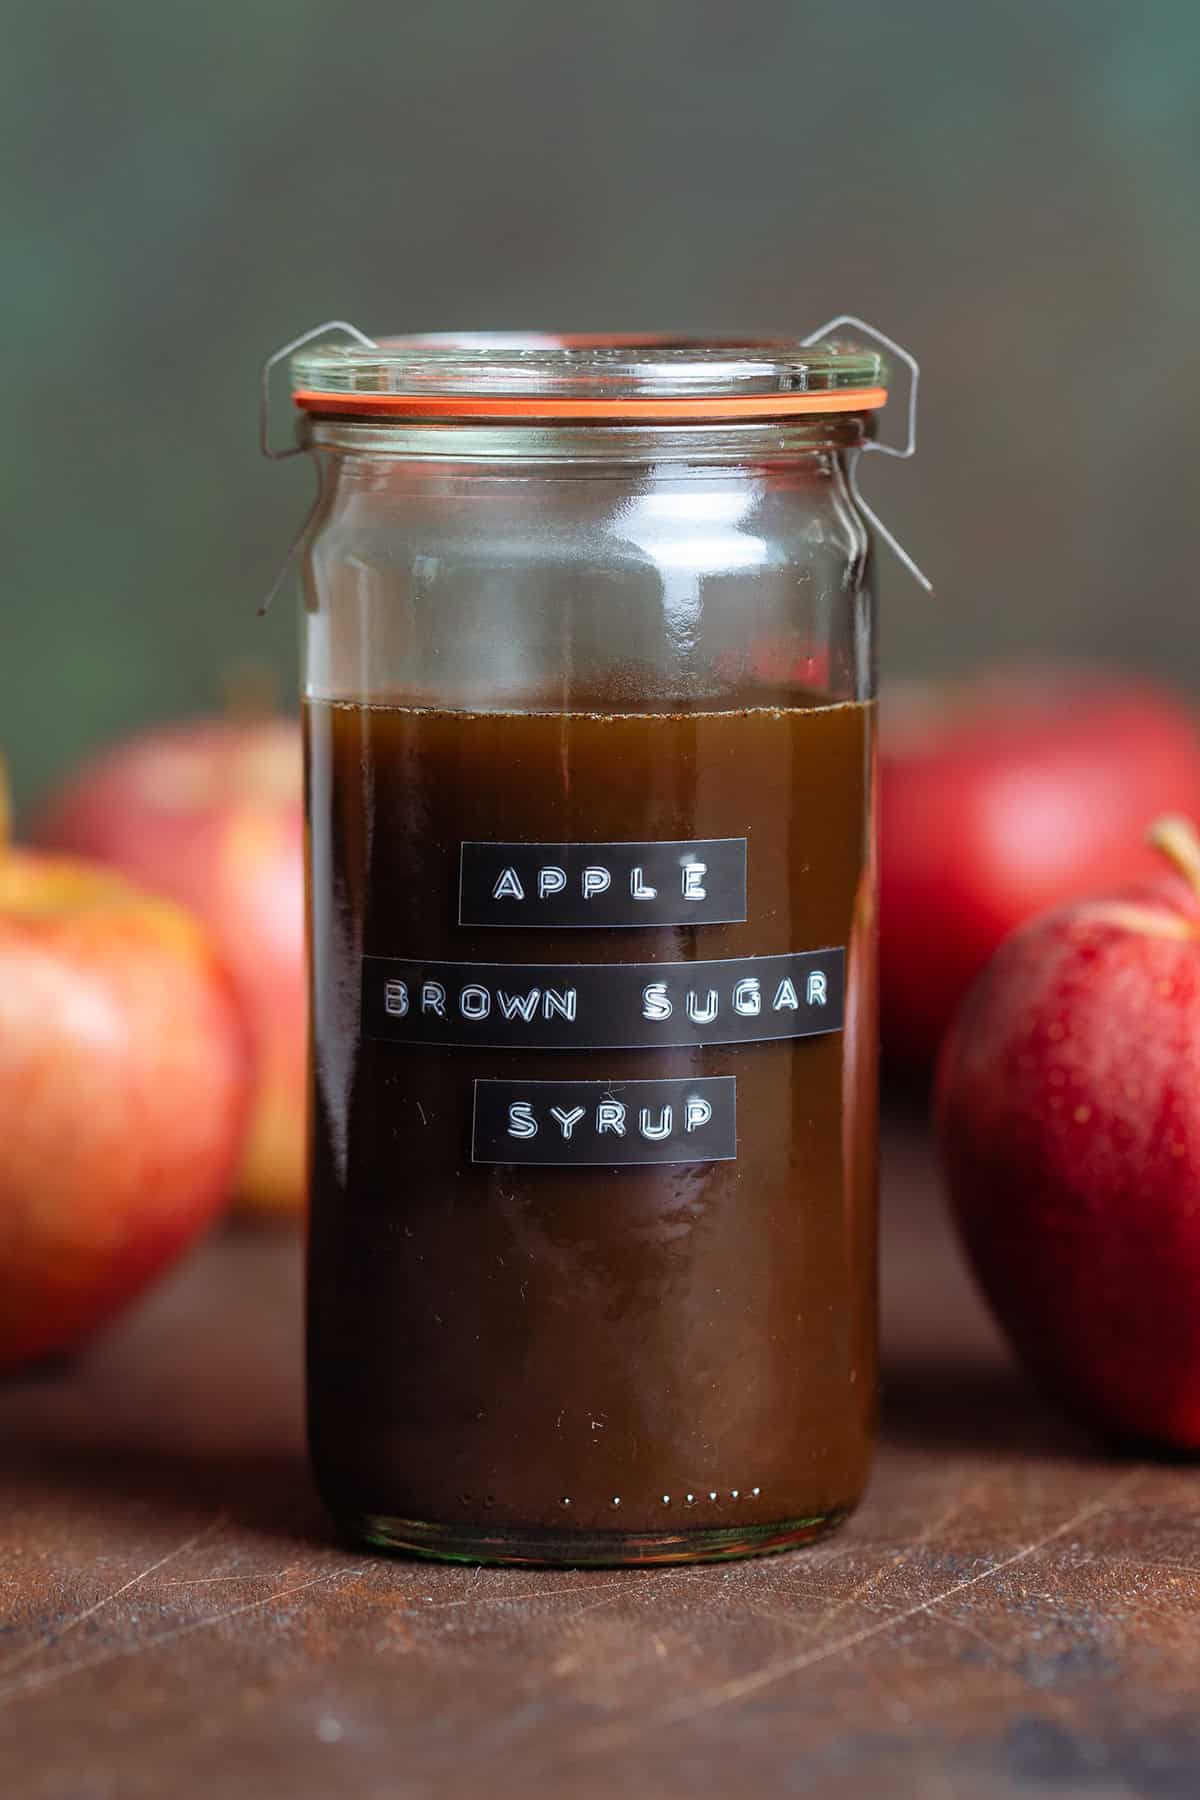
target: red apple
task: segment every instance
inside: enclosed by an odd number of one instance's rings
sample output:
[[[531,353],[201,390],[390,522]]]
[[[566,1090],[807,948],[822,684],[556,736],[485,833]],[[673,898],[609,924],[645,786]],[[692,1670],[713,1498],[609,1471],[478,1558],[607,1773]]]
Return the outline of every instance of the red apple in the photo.
[[[1186,821],[1162,820],[1153,835],[1186,875],[1169,874],[1107,897],[1078,901],[1028,923],[1006,942],[974,985],[944,1044],[938,1072],[936,1111],[942,1158],[955,1213],[980,1284],[1023,1361],[1074,1409],[1108,1430],[1200,1451],[1200,844]]]
[[[929,694],[911,695],[885,707],[881,732],[881,1007],[884,1050],[892,1067],[926,1068],[969,982],[1012,929],[1049,906],[1150,872],[1150,854],[1140,843],[1145,820],[1167,810],[1200,816],[1200,732],[1189,709],[1147,681],[1078,669],[1006,670]]]
[[[207,922],[229,965],[252,1039],[256,1071],[256,1103],[238,1187],[242,1203],[252,1211],[281,1214],[299,1213],[304,1197],[307,1025],[301,748],[298,726],[279,717],[255,721],[201,721],[144,733],[94,760],[52,798],[35,834],[45,844],[113,864],[138,881],[185,904]]]
[[[249,1093],[249,1053],[229,977],[202,927],[177,907],[135,889],[109,870],[30,852],[0,852],[0,1369],[75,1346],[125,1306],[198,1235],[229,1199],[243,1140]]]

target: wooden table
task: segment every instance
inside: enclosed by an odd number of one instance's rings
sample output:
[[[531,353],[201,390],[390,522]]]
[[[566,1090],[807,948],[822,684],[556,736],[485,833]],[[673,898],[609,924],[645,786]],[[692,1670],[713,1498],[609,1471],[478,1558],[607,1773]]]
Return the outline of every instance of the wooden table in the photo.
[[[307,1800],[483,1796],[886,1796],[1156,1796],[1200,1795],[1200,1469],[1114,1460],[1046,1410],[1017,1378],[965,1281],[941,1220],[928,1152],[919,1134],[892,1132],[885,1182],[886,1428],[872,1491],[853,1523],[817,1549],[759,1562],[654,1571],[473,1570],[385,1559],[331,1542],[305,1473],[299,1381],[300,1256],[293,1236],[240,1230],[223,1235],[77,1365],[13,1382],[0,1395],[0,1794],[15,1800]]]

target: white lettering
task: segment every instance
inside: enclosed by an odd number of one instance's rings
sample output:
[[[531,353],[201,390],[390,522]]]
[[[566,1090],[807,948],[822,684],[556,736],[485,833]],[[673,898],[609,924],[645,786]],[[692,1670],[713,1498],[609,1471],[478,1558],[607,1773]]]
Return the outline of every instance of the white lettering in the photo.
[[[626,1109],[623,1103],[612,1101],[605,1101],[598,1104],[596,1112],[596,1128],[598,1136],[612,1131],[622,1138],[625,1134],[625,1125]]]
[[[571,988],[564,990],[547,989],[543,996],[543,1018],[548,1021],[557,1015],[569,1021],[575,1021],[577,1006],[577,989]]]
[[[713,1022],[717,1016],[719,1008],[719,999],[716,989],[709,989],[703,1009],[698,1005],[695,990],[689,990],[687,1001],[687,1015],[694,1023],[701,1024]]]
[[[538,876],[538,890],[539,898],[545,898],[550,895],[561,892],[565,888],[567,879],[565,870],[555,865],[547,865],[540,870]]]
[[[385,1010],[390,1017],[403,1017],[408,1013],[409,1007],[408,989],[405,981],[393,980],[385,983]]]
[[[641,1108],[639,1115],[639,1131],[644,1138],[654,1141],[661,1141],[670,1135],[673,1122],[673,1111],[671,1105],[667,1104],[661,1108],[658,1121],[652,1124],[650,1109]]]
[[[683,898],[690,900],[702,900],[707,897],[706,890],[702,884],[702,878],[706,872],[708,866],[702,862],[691,862],[683,864],[681,888]]]
[[[585,1109],[581,1107],[576,1107],[567,1112],[556,1106],[550,1109],[551,1115],[559,1124],[565,1141],[570,1141],[574,1127],[585,1114]]]
[[[581,882],[582,897],[586,900],[607,890],[611,885],[611,874],[605,867],[591,864],[582,871]]]
[[[644,878],[644,870],[640,867],[634,867],[631,872],[630,883],[630,889],[631,897],[635,899],[652,899],[657,897],[658,888],[646,884]]]
[[[827,984],[826,975],[818,970],[809,974],[807,986],[807,1000],[809,1004],[819,1004],[823,1006],[827,1004]]]
[[[421,1002],[421,1014],[433,1013],[437,1017],[444,1019],[446,1015],[445,1000],[445,989],[439,982],[427,981],[422,985]]]
[[[475,984],[464,986],[459,995],[459,1008],[464,1018],[472,1020],[482,1020],[488,1017],[491,1003],[488,988]]]
[[[497,900],[504,898],[524,899],[524,889],[514,868],[506,866],[494,886],[492,897]]]
[[[539,1128],[533,1116],[531,1104],[523,1102],[515,1102],[509,1105],[507,1134],[517,1139],[530,1139],[536,1136]]]
[[[772,1006],[774,1010],[790,1009],[799,1010],[799,1001],[793,982],[786,976],[780,983],[773,999]]]
[[[642,1015],[645,1019],[659,1021],[669,1018],[673,1011],[673,1004],[667,996],[666,983],[656,982],[645,986],[642,993],[643,1005]]]
[[[511,1020],[519,1016],[526,1022],[530,1022],[534,1017],[542,991],[535,986],[525,996],[511,995],[498,988],[496,996],[501,1013],[505,1019]]]
[[[757,978],[745,978],[736,984],[733,995],[733,1004],[735,1012],[743,1016],[758,1016],[761,1011],[761,996],[760,983]]]
[[[709,1122],[712,1117],[712,1106],[700,1096],[688,1096],[685,1109],[685,1131],[690,1133]]]

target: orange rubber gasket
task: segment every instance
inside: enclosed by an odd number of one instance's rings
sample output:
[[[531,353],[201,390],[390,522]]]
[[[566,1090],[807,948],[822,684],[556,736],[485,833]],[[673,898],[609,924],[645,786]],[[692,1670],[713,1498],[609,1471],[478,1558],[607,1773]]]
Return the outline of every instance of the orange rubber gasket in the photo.
[[[874,410],[886,404],[887,389],[877,387],[812,393],[714,398],[565,398],[336,393],[307,389],[293,391],[293,403],[304,411],[325,416],[416,417],[501,419],[596,420],[756,419]]]

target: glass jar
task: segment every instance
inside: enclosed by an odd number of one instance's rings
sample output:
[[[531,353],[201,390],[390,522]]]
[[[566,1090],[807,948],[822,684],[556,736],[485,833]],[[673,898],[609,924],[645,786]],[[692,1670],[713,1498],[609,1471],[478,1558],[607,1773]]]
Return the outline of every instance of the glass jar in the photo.
[[[580,1564],[669,1562],[780,1549],[810,1540],[847,1516],[866,1479],[876,1406],[876,1076],[873,643],[870,542],[848,478],[886,396],[880,357],[848,344],[531,338],[394,340],[308,350],[292,359],[293,393],[324,485],[306,550],[304,627],[314,1036],[308,1343],[310,1444],[319,1489],[342,1528],[372,1543],[454,1559]]]

